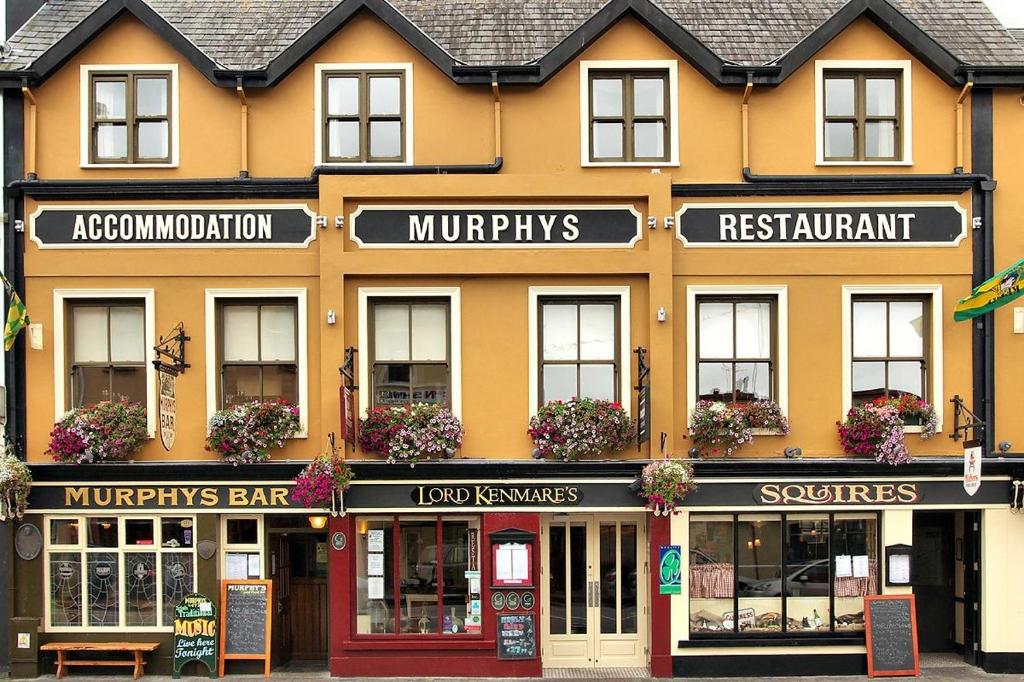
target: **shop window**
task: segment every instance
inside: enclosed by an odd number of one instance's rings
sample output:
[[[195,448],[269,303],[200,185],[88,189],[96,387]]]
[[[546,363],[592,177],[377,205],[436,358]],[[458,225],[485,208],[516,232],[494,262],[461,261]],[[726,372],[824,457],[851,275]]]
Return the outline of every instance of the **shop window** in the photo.
[[[589,109],[589,157],[591,162],[649,162],[668,161],[670,157],[670,102],[669,71],[659,70],[625,72],[590,70],[588,87]]]
[[[372,405],[409,405],[415,403],[434,403],[451,405],[450,328],[450,305],[448,299],[431,299],[409,300],[385,298],[370,300],[370,317]]]
[[[52,517],[47,520],[47,546],[46,579],[48,585],[47,626],[49,630],[79,629],[160,629],[173,627],[174,608],[183,597],[195,589],[194,519],[190,517],[112,517]]]
[[[247,516],[239,517],[229,516],[222,519],[223,548],[222,553],[222,576],[226,579],[261,579],[263,575],[263,556],[264,552],[263,533],[263,516]]]
[[[539,362],[539,405],[554,400],[570,400],[576,397],[619,401],[620,365],[620,339],[619,300],[604,298],[558,298],[539,298],[540,364]]]
[[[479,556],[479,520],[474,518],[436,517],[358,518],[356,589],[356,633],[370,635],[460,635],[466,633],[471,598],[467,571],[480,571],[479,566],[471,563]]]
[[[863,597],[879,593],[878,554],[878,513],[788,514],[691,515],[689,568],[690,627],[693,634],[760,633],[809,634],[863,630]]]
[[[220,345],[220,406],[224,407],[256,400],[283,400],[298,405],[298,355],[298,306],[294,299],[252,300],[219,300]]]
[[[117,72],[109,73],[92,71],[89,76],[89,164],[167,164],[171,162],[172,130],[172,74],[168,72]]]
[[[69,374],[67,404],[70,409],[103,401],[124,399],[145,405],[147,401],[147,382],[145,305],[134,301],[106,301],[91,300],[68,303],[65,324],[68,334],[66,366],[70,368]]]
[[[928,357],[931,352],[929,335],[930,323],[929,298],[917,296],[855,296],[852,300],[852,404],[864,403],[882,397],[899,397],[906,395],[926,400],[928,388]]]
[[[406,121],[408,107],[406,85],[408,74],[404,68],[399,70],[351,71],[322,71],[322,102],[321,154],[324,162],[331,163],[389,162],[405,162],[407,156]]]
[[[733,297],[701,296],[696,299],[698,399],[731,402],[748,402],[762,400],[776,400],[777,333],[776,312],[777,299],[773,297]]]
[[[824,161],[900,161],[902,157],[902,71],[854,71],[826,70],[823,75],[824,145]]]

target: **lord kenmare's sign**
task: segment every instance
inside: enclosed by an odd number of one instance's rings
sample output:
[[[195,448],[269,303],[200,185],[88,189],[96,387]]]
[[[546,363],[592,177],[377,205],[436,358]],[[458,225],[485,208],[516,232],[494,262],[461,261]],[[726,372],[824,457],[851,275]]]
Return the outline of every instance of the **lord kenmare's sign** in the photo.
[[[632,247],[642,236],[640,213],[628,205],[555,206],[547,207],[463,205],[459,206],[362,206],[350,216],[351,239],[362,248],[491,248],[495,247],[516,248],[615,248]]]
[[[956,246],[966,235],[966,211],[955,202],[923,202],[910,204],[895,203],[721,204],[685,204],[677,214],[677,237],[688,247],[806,247],[834,246],[915,247]]]
[[[304,205],[271,204],[217,205],[200,206],[43,206],[30,217],[30,237],[39,247],[45,249],[112,248],[163,248],[167,247],[216,248],[304,248],[315,238],[315,215]]]

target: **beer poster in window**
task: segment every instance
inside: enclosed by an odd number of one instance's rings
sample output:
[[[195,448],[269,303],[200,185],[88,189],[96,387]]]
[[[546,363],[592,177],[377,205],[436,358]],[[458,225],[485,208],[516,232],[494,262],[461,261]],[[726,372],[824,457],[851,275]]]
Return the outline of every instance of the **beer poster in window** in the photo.
[[[224,676],[225,661],[233,659],[264,660],[264,677],[270,677],[271,653],[271,628],[272,582],[268,580],[221,580],[221,626],[219,675]]]
[[[533,585],[532,574],[532,545],[517,543],[493,544],[493,587],[528,587]]]

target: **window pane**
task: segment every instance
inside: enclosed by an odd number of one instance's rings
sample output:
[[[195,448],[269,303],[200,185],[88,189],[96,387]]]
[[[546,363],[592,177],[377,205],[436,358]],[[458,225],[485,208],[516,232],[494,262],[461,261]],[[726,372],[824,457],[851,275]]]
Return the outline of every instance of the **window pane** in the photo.
[[[369,151],[370,156],[374,158],[399,158],[402,154],[402,146],[401,134],[402,126],[400,121],[371,121],[369,125],[369,140],[370,144]]]
[[[886,303],[873,301],[856,301],[852,303],[853,313],[853,356],[858,357],[884,357],[887,351],[886,346]]]
[[[331,120],[329,124],[328,131],[329,138],[328,147],[328,153],[331,158],[351,159],[359,157],[359,121],[337,121]]]
[[[405,405],[413,402],[410,394],[411,364],[376,364],[373,370],[374,377],[373,382],[374,386],[373,405]]]
[[[740,358],[760,358],[767,359],[771,358],[771,305],[767,302],[742,302],[736,304],[736,356]]]
[[[88,625],[93,626],[119,626],[118,554],[114,553],[88,553],[87,565],[88,569],[87,592],[89,620]]]
[[[548,545],[549,549],[549,605],[550,609],[549,628],[550,634],[566,634],[567,630],[566,540],[566,527],[564,523],[551,523],[549,527],[550,536]]]
[[[104,306],[91,307],[79,306],[73,306],[72,311],[74,330],[74,362],[108,362],[108,308]]]
[[[543,360],[578,360],[577,323],[577,306],[561,304],[544,304],[542,308],[543,322]]]
[[[885,394],[885,362],[853,362],[852,380],[853,402],[857,404],[870,401]]]
[[[95,119],[124,119],[126,115],[126,83],[122,81],[94,81]]]
[[[595,123],[593,125],[593,158],[598,159],[616,159],[623,158],[623,136],[624,126],[620,123]]]
[[[127,553],[125,557],[125,568],[124,585],[126,605],[126,625],[131,626],[157,626],[157,596],[156,553]]]
[[[77,552],[63,553],[50,553],[49,558],[50,580],[50,623],[54,626],[82,626],[82,590],[81,555]]]
[[[615,523],[600,524],[599,531],[599,558],[600,596],[599,610],[600,618],[600,633],[605,634],[616,634],[618,630],[617,571],[617,535]]]
[[[737,363],[735,375],[736,400],[742,402],[760,400],[767,400],[771,398],[771,375],[769,363]]]
[[[919,301],[894,301],[889,304],[889,355],[896,357],[922,357],[924,353],[924,304]]]
[[[878,594],[877,519],[876,515],[836,514],[834,521],[833,541],[837,567],[845,566],[848,557],[851,571],[841,571],[847,575],[840,576],[840,571],[836,570],[833,575],[837,631],[864,630],[864,596]],[[859,564],[867,563],[867,573],[853,571],[853,561],[860,557]]]
[[[152,519],[133,519],[129,518],[124,520],[125,530],[125,543],[130,546],[137,545],[154,545],[155,541],[154,528],[154,523]]]
[[[853,158],[855,154],[855,128],[853,123],[843,122],[826,122],[825,127],[825,156],[829,158]]]
[[[358,115],[359,111],[358,95],[359,81],[358,77],[329,77],[328,82],[328,115]]]
[[[580,359],[589,360],[610,360],[615,358],[615,306],[611,304],[585,304],[579,306],[580,326],[579,332],[580,340],[580,345],[579,349]]]
[[[825,82],[825,116],[855,116],[855,80],[846,78],[827,78]]]
[[[829,521],[827,515],[799,517],[788,516],[786,526],[786,569],[787,623],[785,628],[789,631],[826,631],[830,629],[829,595],[830,585],[829,552]]]
[[[90,548],[116,548],[118,545],[118,518],[88,518],[87,523],[88,538],[87,545]]]
[[[110,308],[110,346],[111,362],[137,362],[142,363],[146,361],[144,307],[135,307],[115,306]]]
[[[637,603],[638,585],[637,540],[637,526],[632,524],[620,524],[620,599],[621,609],[620,632],[624,634],[637,634],[637,624],[638,608]]]
[[[228,362],[241,361],[259,361],[258,336],[258,306],[229,305],[223,307],[223,360]]]
[[[397,115],[401,113],[401,79],[393,76],[371,76],[369,80],[370,84],[370,115]]]
[[[448,375],[448,369],[446,365],[413,365],[412,370],[412,387],[413,391],[412,402],[449,404]]]
[[[79,523],[77,519],[51,519],[50,526],[50,545],[77,545],[79,542]]]
[[[229,366],[223,367],[223,376],[222,401],[225,407],[244,403],[259,399],[262,395],[260,366]]]
[[[714,358],[732,358],[734,345],[733,340],[733,304],[729,303],[700,302],[699,307],[699,357],[703,359]]]
[[[782,629],[781,608],[782,581],[781,564],[781,524],[777,517],[741,517],[736,531],[738,536],[737,579],[739,587],[739,609],[737,616],[740,631],[778,631]]]
[[[96,128],[96,158],[101,159],[127,159],[127,127],[123,124],[98,124]]]
[[[297,365],[287,365],[265,365],[262,369],[262,396],[264,400],[282,400],[294,405],[298,404],[297,385]]]
[[[580,365],[580,379],[579,396],[599,400],[614,401],[616,397],[615,390],[615,365],[587,365]]]
[[[260,307],[260,360],[265,361],[296,361],[296,307],[292,305],[265,305]]]
[[[188,518],[165,517],[161,519],[161,535],[163,547],[180,547],[187,548],[193,546],[193,520]]]
[[[86,405],[91,405],[111,398],[111,377],[110,370],[106,367],[80,367],[74,367],[71,376],[72,390],[71,407],[80,407]]]
[[[157,122],[138,122],[138,133],[137,156],[141,159],[163,159],[168,157],[168,122],[164,121]]]
[[[146,369],[144,365],[139,367],[114,367],[110,372],[112,399],[123,399],[133,402],[146,404]]]
[[[259,543],[258,530],[258,520],[251,518],[230,518],[226,520],[227,540],[227,544],[232,545],[255,545]]]
[[[638,78],[633,80],[634,98],[634,116],[661,116],[665,115],[664,98],[664,80],[660,78]]]
[[[619,117],[623,115],[623,84],[621,79],[593,79],[592,84],[592,115],[596,117],[611,116]]]
[[[892,158],[896,156],[895,145],[895,123],[891,121],[866,122],[865,155],[869,158]]]
[[[556,400],[568,401],[579,395],[577,384],[577,365],[546,365],[543,369],[543,395],[542,402],[548,402]]]
[[[920,362],[890,362],[888,366],[888,380],[890,393],[897,397],[901,394],[908,394],[920,399],[924,398],[923,375]]]
[[[465,575],[469,567],[469,523],[465,521],[442,521],[442,532],[443,552],[441,563],[443,568],[442,583],[443,587],[442,622],[442,634],[464,634],[468,602],[468,580]]]
[[[168,84],[166,78],[139,78],[135,80],[136,92],[136,111],[138,116],[167,116],[167,100]]]
[[[173,625],[175,606],[188,594],[194,591],[194,577],[195,573],[194,556],[190,553],[179,553],[170,552],[162,554],[163,625]]]
[[[698,369],[698,388],[699,398],[703,400],[732,401],[733,381],[732,375],[733,367],[731,363],[701,362]]]
[[[735,620],[733,604],[734,572],[733,549],[733,526],[732,517],[716,517],[707,519],[697,516],[691,516],[689,531],[690,546],[689,561],[690,632],[712,632],[730,629]]]
[[[426,304],[416,304],[411,307],[412,338],[411,347],[412,361],[447,361],[447,309],[446,305]]]
[[[665,124],[661,122],[639,122],[634,124],[634,158],[661,158],[665,156],[664,141]]]
[[[436,634],[440,632],[441,624],[438,619],[438,561],[437,530],[435,521],[403,521],[400,525],[399,552],[399,575],[401,590],[399,606],[402,610],[402,633]]]
[[[361,634],[390,634],[395,632],[393,575],[394,577],[393,526],[391,520],[377,520],[357,521],[361,529],[356,536],[356,633]],[[403,620],[408,617],[403,612]]]
[[[869,78],[865,80],[866,90],[866,116],[896,116],[896,80],[891,78]]]
[[[376,304],[374,308],[374,361],[406,361],[410,359],[409,318],[410,314],[408,305],[390,305]]]
[[[587,526],[573,523],[570,527],[570,549],[569,553],[570,571],[570,594],[571,616],[570,634],[588,634],[587,590],[589,586],[587,581],[589,565],[592,558],[588,556]]]

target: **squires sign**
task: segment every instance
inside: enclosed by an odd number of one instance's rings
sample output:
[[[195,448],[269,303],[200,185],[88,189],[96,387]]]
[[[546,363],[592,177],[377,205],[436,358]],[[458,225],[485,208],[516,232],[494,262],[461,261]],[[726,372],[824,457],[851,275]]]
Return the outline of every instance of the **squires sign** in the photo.
[[[418,506],[429,507],[433,506],[444,507],[535,506],[577,506],[582,502],[583,494],[579,487],[570,485],[514,485],[478,484],[457,486],[416,486],[411,493],[412,500]]]
[[[761,485],[756,488],[753,496],[756,503],[764,505],[850,505],[873,504],[914,504],[920,502],[921,498],[917,483],[770,483]]]

